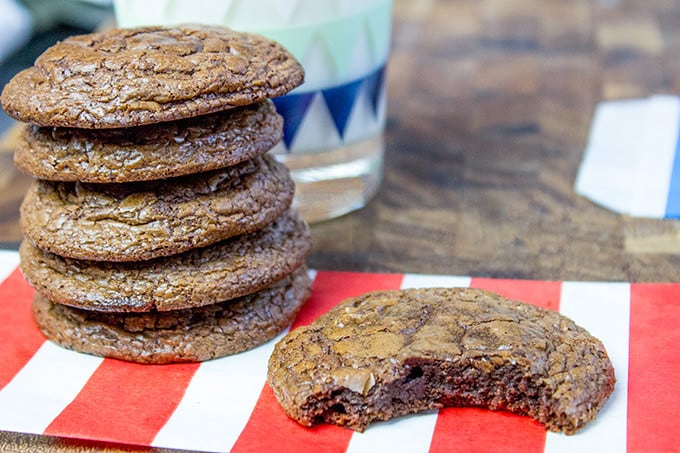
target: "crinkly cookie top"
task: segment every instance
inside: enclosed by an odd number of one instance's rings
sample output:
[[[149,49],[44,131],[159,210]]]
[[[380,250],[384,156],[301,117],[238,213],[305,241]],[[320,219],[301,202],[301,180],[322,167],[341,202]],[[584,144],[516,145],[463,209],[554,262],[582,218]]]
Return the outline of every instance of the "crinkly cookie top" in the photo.
[[[70,37],[46,50],[35,62],[34,66],[19,73],[5,86],[1,98],[3,109],[18,120],[43,126],[54,126],[88,128],[106,128],[127,127],[182,119],[249,104],[285,94],[303,82],[304,74],[302,67],[288,51],[277,43],[261,36],[239,32],[216,26],[187,25],[175,27],[148,27],[129,29],[116,29],[104,32]]]

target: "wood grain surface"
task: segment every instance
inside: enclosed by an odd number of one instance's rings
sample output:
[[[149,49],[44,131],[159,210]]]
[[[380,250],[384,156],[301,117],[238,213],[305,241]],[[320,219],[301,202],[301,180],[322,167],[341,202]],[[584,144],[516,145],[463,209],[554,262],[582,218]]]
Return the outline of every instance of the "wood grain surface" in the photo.
[[[546,279],[652,281],[679,280],[680,227],[677,221],[641,220],[619,215],[599,207],[574,193],[573,184],[587,139],[594,108],[602,100],[678,92],[680,85],[680,6],[671,1],[537,1],[533,0],[435,1],[396,1],[392,59],[389,68],[386,178],[378,197],[363,211],[314,227],[315,249],[311,264],[320,268],[418,272]]]
[[[557,280],[680,281],[680,225],[679,221],[638,219],[612,213],[575,194],[573,186],[596,104],[603,100],[680,92],[680,2],[660,0],[395,0],[393,47],[388,73],[388,117],[385,180],[376,198],[364,210],[312,226],[314,247],[309,265],[320,269],[387,272],[407,272]],[[18,207],[29,180],[11,167],[11,137],[4,137],[0,154],[0,245],[16,247],[21,236],[17,226]],[[0,433],[0,451],[83,451],[98,448],[116,452],[124,447],[85,444],[43,437]]]

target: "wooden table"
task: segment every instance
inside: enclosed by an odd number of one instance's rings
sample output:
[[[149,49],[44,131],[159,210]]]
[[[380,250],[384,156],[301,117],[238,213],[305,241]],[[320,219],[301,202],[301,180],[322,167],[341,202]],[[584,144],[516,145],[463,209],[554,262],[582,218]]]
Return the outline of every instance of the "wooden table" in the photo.
[[[666,0],[418,0],[395,0],[393,51],[388,73],[388,117],[386,166],[383,187],[367,208],[338,219],[313,225],[314,250],[309,264],[318,269],[428,273],[557,280],[680,281],[680,222],[638,219],[612,213],[575,194],[572,186],[587,138],[594,109],[601,100],[680,92],[680,4]],[[0,246],[16,247],[21,236],[17,225],[18,207],[29,180],[11,167],[10,137],[5,137],[0,155]],[[105,446],[42,437],[0,433],[0,451],[19,449],[85,451]]]

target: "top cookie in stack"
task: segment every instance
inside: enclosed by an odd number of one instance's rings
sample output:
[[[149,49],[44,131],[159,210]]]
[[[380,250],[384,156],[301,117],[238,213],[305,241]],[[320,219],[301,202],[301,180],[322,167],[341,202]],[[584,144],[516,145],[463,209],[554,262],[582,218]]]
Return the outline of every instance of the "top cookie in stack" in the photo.
[[[114,30],[69,38],[47,50],[36,60],[34,66],[19,73],[7,84],[2,94],[2,105],[6,112],[20,121],[46,126],[70,127],[99,129],[138,126],[193,117],[253,103],[284,94],[303,82],[304,74],[301,66],[281,45],[260,36],[236,32],[217,26],[185,26],[176,28],[152,27]]]
[[[26,239],[20,249],[22,271],[37,290],[33,313],[46,336],[65,346],[84,352],[150,363],[209,359],[251,348],[275,336],[291,321],[308,295],[310,283],[303,265],[311,247],[308,227],[291,207],[295,187],[286,168],[266,154],[281,138],[283,124],[269,99],[286,93],[303,82],[302,67],[282,46],[265,38],[217,27],[187,25],[113,30],[68,38],[47,50],[32,67],[17,74],[5,87],[0,98],[5,112],[25,123],[15,155],[15,165],[38,178],[28,191],[21,208],[21,227]]]

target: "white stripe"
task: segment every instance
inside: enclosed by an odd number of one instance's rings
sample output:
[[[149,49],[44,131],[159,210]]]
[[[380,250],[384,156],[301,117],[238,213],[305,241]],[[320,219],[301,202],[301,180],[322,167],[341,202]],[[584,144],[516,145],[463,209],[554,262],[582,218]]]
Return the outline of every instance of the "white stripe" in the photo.
[[[13,251],[0,250],[0,282],[6,279],[14,270],[18,266],[19,262],[19,256],[17,252]]]
[[[616,212],[629,213],[630,201],[637,188],[631,181],[635,173],[640,149],[646,138],[641,124],[648,110],[648,100],[631,100],[604,102],[598,105],[594,116],[589,139],[576,179],[575,186],[577,192]]]
[[[587,147],[574,185],[577,192],[614,211],[635,216],[664,218],[678,136],[678,127],[680,120],[680,99],[670,96],[656,96],[648,98],[601,103],[596,110]]]
[[[401,285],[401,289],[414,288],[453,287],[469,287],[472,278],[468,276],[454,276],[438,275],[416,274],[405,274]]]
[[[428,451],[434,431],[438,413],[436,410],[431,412],[421,413],[371,425],[364,433],[354,433],[350,441],[347,452],[349,453],[387,451],[422,452]],[[421,274],[405,274],[400,289],[415,288],[452,287],[468,287],[472,278],[463,276],[428,275]]]
[[[631,201],[630,214],[634,216],[661,218],[665,217],[666,207],[676,149],[680,116],[680,100],[673,96],[655,96],[650,99],[646,117],[640,119],[640,127],[644,127],[644,141],[638,152],[635,164],[635,173],[631,179],[635,186]]]
[[[603,451],[612,452],[626,452],[627,414],[627,393],[630,298],[630,285],[626,283],[563,282],[559,311],[572,319],[602,341],[606,348],[614,367],[617,381],[614,393],[595,419],[573,437],[554,433],[547,433],[545,452]]]
[[[249,419],[266,381],[267,363],[275,344],[283,337],[283,333],[276,338],[250,351],[202,363],[192,379],[179,405],[171,417],[152,442],[152,446],[180,449],[211,451],[230,451]]]
[[[287,329],[274,339],[254,349],[238,354],[202,363],[191,380],[177,408],[152,442],[152,446],[179,449],[211,451],[230,451],[247,423],[264,386],[266,379],[268,361],[275,345],[287,333]],[[308,275],[313,282],[318,272],[309,268]]]
[[[74,399],[103,360],[99,357],[78,353],[62,348],[47,340],[31,359],[0,393],[0,430],[34,433],[42,433],[49,425]]]
[[[353,433],[346,453],[371,453],[383,451],[410,452],[428,452],[437,419],[438,412],[434,411],[397,418],[389,421],[372,424],[364,433]]]

